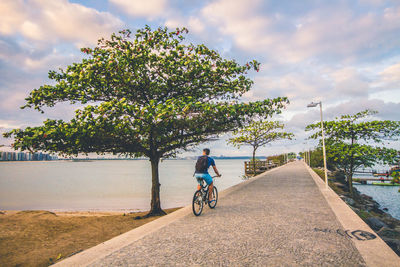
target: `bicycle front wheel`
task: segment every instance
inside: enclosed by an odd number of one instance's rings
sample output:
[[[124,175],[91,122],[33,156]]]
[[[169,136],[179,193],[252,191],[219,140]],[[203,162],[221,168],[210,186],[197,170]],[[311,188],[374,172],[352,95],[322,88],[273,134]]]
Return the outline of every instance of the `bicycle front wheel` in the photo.
[[[192,209],[195,216],[199,216],[202,213],[203,207],[202,193],[199,189],[198,191],[196,191],[193,197],[192,205]]]
[[[208,204],[211,209],[215,208],[216,204],[217,206],[218,196],[218,191],[216,187],[214,185],[213,190],[213,194],[211,198],[211,202],[208,203]]]

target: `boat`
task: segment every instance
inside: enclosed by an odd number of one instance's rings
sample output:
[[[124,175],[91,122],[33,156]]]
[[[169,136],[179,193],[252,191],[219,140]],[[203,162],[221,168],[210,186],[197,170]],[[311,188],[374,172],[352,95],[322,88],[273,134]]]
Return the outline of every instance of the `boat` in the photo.
[[[373,176],[377,177],[380,176],[389,176],[389,173],[373,173]]]
[[[400,184],[396,183],[392,184],[392,183],[375,182],[372,182],[372,185],[385,186],[400,186]]]
[[[383,172],[372,171],[373,176],[377,177],[378,176],[384,176],[388,177],[393,174],[392,173],[396,171],[400,171],[400,166],[393,166],[389,171]]]

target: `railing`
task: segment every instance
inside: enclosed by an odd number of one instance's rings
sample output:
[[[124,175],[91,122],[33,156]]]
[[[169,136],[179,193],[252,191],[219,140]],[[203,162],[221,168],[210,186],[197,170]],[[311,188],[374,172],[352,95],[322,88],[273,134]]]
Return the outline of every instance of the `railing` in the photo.
[[[263,161],[255,161],[255,165],[252,161],[245,161],[244,163],[245,171],[245,175],[252,174],[259,174],[264,172],[268,170],[277,166],[278,166],[277,164],[273,162]]]

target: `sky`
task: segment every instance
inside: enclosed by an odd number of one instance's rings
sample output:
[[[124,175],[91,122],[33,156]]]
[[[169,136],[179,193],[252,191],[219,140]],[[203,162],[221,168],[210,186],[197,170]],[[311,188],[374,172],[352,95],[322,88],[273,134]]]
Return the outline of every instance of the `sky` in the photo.
[[[256,59],[262,64],[259,72],[249,74],[254,81],[254,87],[243,97],[247,102],[280,96],[287,96],[291,103],[282,114],[273,118],[285,122],[286,130],[296,134],[296,139],[291,141],[280,141],[260,149],[257,155],[267,155],[307,149],[315,145],[314,141],[306,140],[305,126],[320,119],[319,108],[306,108],[307,104],[313,101],[322,101],[324,119],[329,120],[341,115],[355,113],[367,108],[379,111],[375,119],[399,120],[400,114],[400,0],[304,0],[300,1],[284,0],[216,0],[212,1],[154,0],[89,0],[85,1],[61,0],[0,0],[0,133],[16,128],[39,125],[47,118],[68,120],[73,117],[75,107],[68,104],[59,104],[42,114],[30,109],[20,109],[30,91],[42,85],[51,83],[47,76],[49,70],[58,70],[81,60],[84,56],[79,48],[95,46],[98,39],[127,28],[134,31],[147,25],[153,27],[166,26],[172,29],[185,26],[189,29],[188,41],[198,44],[202,43],[216,50],[224,57],[243,63]],[[210,147],[214,155],[238,156],[251,154],[249,146],[239,149],[226,145],[226,136],[217,142],[200,145]],[[12,140],[0,137],[0,144],[10,145]],[[399,141],[388,145],[400,149]],[[182,154],[188,156],[198,151]]]

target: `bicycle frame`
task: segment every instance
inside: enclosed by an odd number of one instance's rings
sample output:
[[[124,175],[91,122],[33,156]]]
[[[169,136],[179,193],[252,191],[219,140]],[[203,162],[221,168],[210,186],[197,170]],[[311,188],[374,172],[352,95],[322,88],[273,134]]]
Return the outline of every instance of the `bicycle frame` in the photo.
[[[209,185],[207,184],[203,178],[196,178],[201,180],[201,183],[199,183],[201,187],[200,191],[202,192],[203,201],[206,201],[208,198]],[[218,177],[220,176],[212,176],[212,178]]]
[[[217,203],[218,196],[218,192],[216,187],[214,185],[213,189],[213,193],[215,191],[216,195],[213,195],[213,203],[215,204],[211,204],[211,202],[209,202],[209,186],[203,178],[197,178],[197,180],[200,186],[200,189],[196,191],[193,198],[192,205],[193,213],[197,216],[198,216],[202,213],[204,203],[207,203],[210,208],[214,209]],[[199,205],[200,207],[199,211],[196,210],[196,205]],[[217,176],[212,177],[213,178]]]

